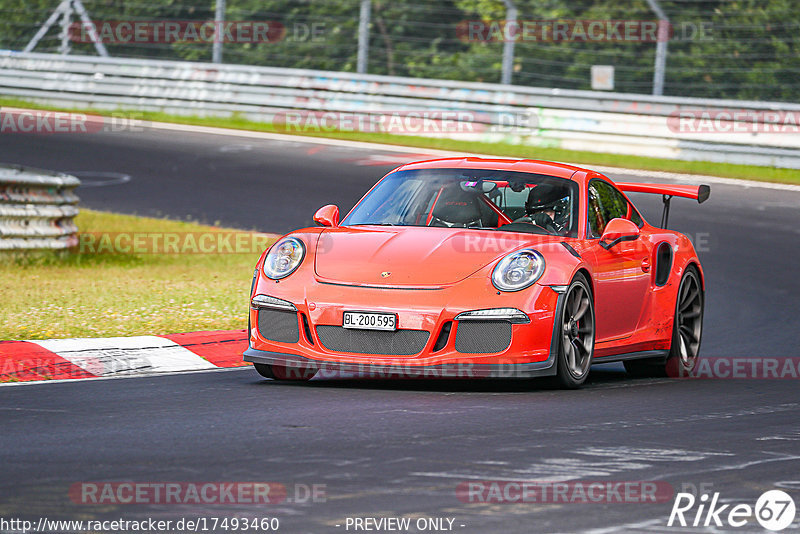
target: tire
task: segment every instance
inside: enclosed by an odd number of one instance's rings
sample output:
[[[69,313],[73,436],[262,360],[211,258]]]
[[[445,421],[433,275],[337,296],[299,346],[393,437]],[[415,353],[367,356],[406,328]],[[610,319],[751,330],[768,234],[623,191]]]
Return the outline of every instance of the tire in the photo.
[[[704,294],[697,269],[689,266],[683,276],[677,293],[670,350],[666,359],[649,359],[633,360],[624,362],[625,369],[630,375],[638,377],[684,377],[689,375],[696,365],[699,355],[704,307]]]
[[[670,352],[665,365],[665,375],[672,377],[687,377],[695,368],[699,358],[704,310],[704,293],[697,268],[690,266],[683,275],[676,299],[675,314]]]
[[[280,381],[289,381],[302,382],[311,380],[317,373],[317,369],[296,367],[287,368],[286,366],[255,363],[253,365],[256,370],[262,377]]]
[[[557,365],[557,373],[556,378],[559,385],[564,388],[571,389],[579,388],[585,381],[588,376],[592,361],[595,339],[595,318],[593,298],[589,284],[586,278],[580,274],[575,277],[565,293],[560,315],[556,317],[558,342]]]

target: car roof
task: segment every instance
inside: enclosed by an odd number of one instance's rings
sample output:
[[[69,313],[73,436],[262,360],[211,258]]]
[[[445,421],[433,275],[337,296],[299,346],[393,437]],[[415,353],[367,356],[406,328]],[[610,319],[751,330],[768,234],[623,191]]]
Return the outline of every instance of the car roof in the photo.
[[[452,157],[427,160],[409,163],[395,169],[396,171],[403,170],[431,169],[444,168],[464,168],[511,171],[534,173],[569,179],[578,171],[592,172],[587,169],[565,164],[538,160],[524,159],[465,157]]]

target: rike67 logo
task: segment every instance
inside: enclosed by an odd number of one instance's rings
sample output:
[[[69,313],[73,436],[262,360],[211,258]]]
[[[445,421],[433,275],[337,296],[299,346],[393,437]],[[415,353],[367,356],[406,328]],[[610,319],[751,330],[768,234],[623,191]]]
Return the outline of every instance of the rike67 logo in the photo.
[[[791,525],[795,518],[796,510],[795,503],[791,496],[782,490],[771,490],[762,494],[757,500],[754,507],[745,503],[728,503],[722,504],[719,499],[720,493],[716,492],[711,496],[703,493],[698,499],[692,493],[677,493],[667,526],[686,527],[721,527],[725,526],[737,528],[745,526],[752,522],[753,518],[765,529],[772,531],[782,531]]]

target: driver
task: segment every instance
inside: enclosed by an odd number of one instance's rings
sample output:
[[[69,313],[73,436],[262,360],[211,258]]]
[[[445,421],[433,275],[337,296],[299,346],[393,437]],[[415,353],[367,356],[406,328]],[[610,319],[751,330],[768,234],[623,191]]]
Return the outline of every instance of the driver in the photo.
[[[514,222],[527,222],[545,229],[548,233],[555,234],[563,233],[566,229],[569,213],[567,206],[570,194],[566,187],[544,183],[531,189],[525,204],[526,216]]]

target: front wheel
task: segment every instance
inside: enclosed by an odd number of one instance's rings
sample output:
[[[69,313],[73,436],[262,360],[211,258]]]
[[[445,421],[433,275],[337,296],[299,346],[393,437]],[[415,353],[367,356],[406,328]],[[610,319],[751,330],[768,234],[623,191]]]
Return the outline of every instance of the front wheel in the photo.
[[[557,368],[557,377],[559,384],[563,387],[571,389],[580,387],[585,381],[588,375],[593,355],[595,338],[595,318],[592,294],[587,281],[584,276],[578,275],[569,286],[565,295],[560,315],[556,317],[558,341]]]
[[[254,363],[253,365],[257,372],[263,377],[281,381],[307,381],[314,377],[317,371],[317,369],[301,367],[289,367],[277,365]]]

